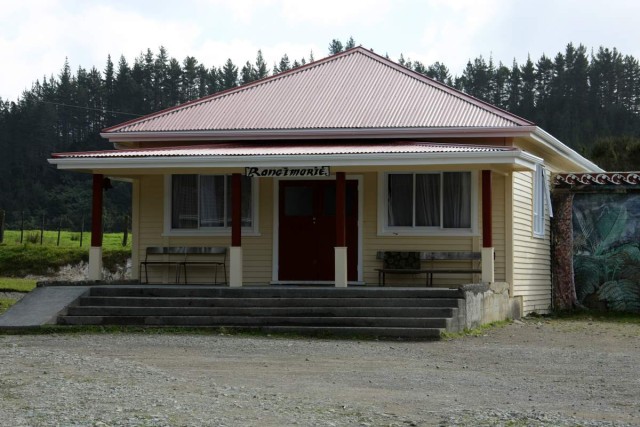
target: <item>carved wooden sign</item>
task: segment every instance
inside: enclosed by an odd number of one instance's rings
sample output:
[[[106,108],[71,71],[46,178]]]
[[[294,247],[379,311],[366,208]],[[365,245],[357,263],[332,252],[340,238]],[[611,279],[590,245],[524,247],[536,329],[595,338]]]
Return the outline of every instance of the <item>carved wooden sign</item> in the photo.
[[[248,177],[307,177],[305,178],[314,177],[326,177],[330,176],[330,170],[329,166],[312,166],[308,167],[285,167],[271,168],[249,167],[245,167],[245,175]]]

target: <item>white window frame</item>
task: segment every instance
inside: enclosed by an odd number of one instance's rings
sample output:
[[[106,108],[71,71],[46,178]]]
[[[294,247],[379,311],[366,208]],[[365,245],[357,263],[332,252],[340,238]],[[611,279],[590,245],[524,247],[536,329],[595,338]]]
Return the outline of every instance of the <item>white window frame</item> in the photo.
[[[411,171],[398,171],[382,172],[378,173],[378,236],[478,236],[478,171],[460,170],[425,171],[415,170]],[[444,228],[441,220],[440,227],[421,227],[417,226],[409,227],[396,227],[388,225],[388,176],[395,174],[441,174],[446,172],[469,172],[471,175],[471,198],[470,205],[471,224],[470,228]],[[443,207],[442,202],[440,208],[442,212]]]
[[[172,228],[172,174],[168,174],[164,176],[164,225],[163,236],[231,236],[231,227],[207,227],[188,229]],[[252,192],[251,196],[252,208],[252,227],[242,227],[242,236],[260,236],[258,219],[259,217],[259,180],[256,178],[251,178]],[[225,175],[230,178],[230,174],[194,174],[197,175]],[[225,201],[226,199],[226,185],[225,187]]]
[[[537,238],[544,238],[546,234],[546,214],[545,207],[548,209],[549,217],[553,217],[551,199],[549,185],[546,172],[544,166],[540,163],[536,165],[536,169],[534,173],[533,188],[533,202],[532,206],[533,214],[533,222],[532,226],[533,236]]]

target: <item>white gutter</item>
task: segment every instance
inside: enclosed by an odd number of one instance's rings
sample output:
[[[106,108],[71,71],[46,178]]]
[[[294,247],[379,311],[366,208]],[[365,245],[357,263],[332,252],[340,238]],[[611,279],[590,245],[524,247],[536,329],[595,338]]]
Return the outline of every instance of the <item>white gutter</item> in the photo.
[[[317,129],[279,130],[231,130],[209,131],[143,132],[104,132],[99,135],[113,143],[124,142],[140,142],[169,141],[173,142],[196,141],[281,140],[303,140],[332,138],[340,139],[424,138],[457,137],[495,137],[499,138],[521,136],[535,131],[536,126],[519,126],[515,127],[492,127],[484,128],[462,127],[427,128],[393,128]]]
[[[535,127],[535,129],[530,136],[543,146],[566,158],[583,168],[585,172],[606,172],[594,163],[579,154],[574,150],[567,146],[550,134],[539,127]]]
[[[537,163],[541,163],[542,159],[523,151],[506,151],[504,152],[456,153],[397,153],[353,154],[298,155],[240,156],[176,156],[154,157],[115,157],[105,158],[69,157],[48,159],[49,163],[56,165],[60,170],[95,170],[178,168],[184,169],[222,167],[228,168],[245,167],[280,167],[284,166],[301,167],[314,165],[333,166],[416,166],[441,165],[516,165],[523,169],[534,170]]]

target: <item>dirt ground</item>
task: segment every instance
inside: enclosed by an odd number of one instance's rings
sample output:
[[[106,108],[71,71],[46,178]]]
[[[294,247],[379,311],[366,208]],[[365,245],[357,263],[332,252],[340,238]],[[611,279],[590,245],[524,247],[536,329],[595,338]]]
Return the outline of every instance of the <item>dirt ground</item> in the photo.
[[[140,333],[29,335],[0,335],[0,425],[5,426],[317,426],[497,426],[640,426],[640,324],[533,319],[490,330],[480,336],[433,342],[371,341],[194,334]]]

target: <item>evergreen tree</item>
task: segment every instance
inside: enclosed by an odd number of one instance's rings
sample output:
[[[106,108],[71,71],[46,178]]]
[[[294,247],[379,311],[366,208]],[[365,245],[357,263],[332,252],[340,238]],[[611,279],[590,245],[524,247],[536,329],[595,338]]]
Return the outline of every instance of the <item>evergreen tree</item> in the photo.
[[[536,104],[538,111],[542,112],[546,111],[550,105],[551,93],[551,83],[554,77],[553,72],[553,63],[548,57],[543,54],[536,64],[535,73],[536,100]]]
[[[536,122],[535,111],[535,67],[529,55],[525,64],[520,68],[521,82],[521,98],[519,110],[512,110],[524,118]]]
[[[515,59],[514,58],[511,70],[509,80],[509,92],[507,104],[507,109],[510,111],[515,112],[519,110],[521,105],[522,97],[522,78],[520,69]]]
[[[174,58],[170,58],[167,71],[166,90],[167,94],[165,98],[168,106],[174,106],[180,104],[186,100],[183,93],[184,91],[182,86],[183,80],[183,71],[179,61]]]
[[[153,63],[152,85],[153,89],[153,110],[160,110],[169,106],[167,90],[168,81],[168,66],[169,58],[166,49],[162,46],[160,46],[159,51]]]
[[[183,63],[182,84],[181,84],[184,100],[188,101],[196,99],[200,96],[205,96],[200,94],[200,77],[198,61],[195,57],[188,56],[184,59]]]
[[[449,69],[443,64],[439,62],[436,62],[428,67],[425,74],[430,77],[438,81],[446,84],[452,87],[452,78],[450,74]]]
[[[287,71],[291,69],[291,67],[288,55],[285,54],[281,59],[278,65],[274,65],[274,74]]]
[[[251,82],[255,80],[255,77],[257,73],[252,64],[248,61],[247,61],[241,70],[241,74],[240,81],[241,85],[243,85]]]
[[[224,65],[220,71],[219,79],[220,83],[220,89],[223,90],[232,88],[238,86],[238,69],[233,63],[231,59],[229,58]]]
[[[495,82],[493,90],[493,104],[501,108],[506,108],[510,95],[509,89],[511,81],[510,82],[511,73],[509,69],[500,62],[495,70],[494,75],[494,82]]]
[[[356,47],[356,43],[352,36],[350,36],[344,47],[344,50],[352,49],[352,48]]]
[[[329,47],[329,54],[332,55],[342,52],[344,49],[342,43],[337,39],[333,39],[330,44]]]
[[[263,57],[261,50],[258,50],[254,70],[255,71],[254,80],[259,80],[264,78],[269,75],[269,71]]]

